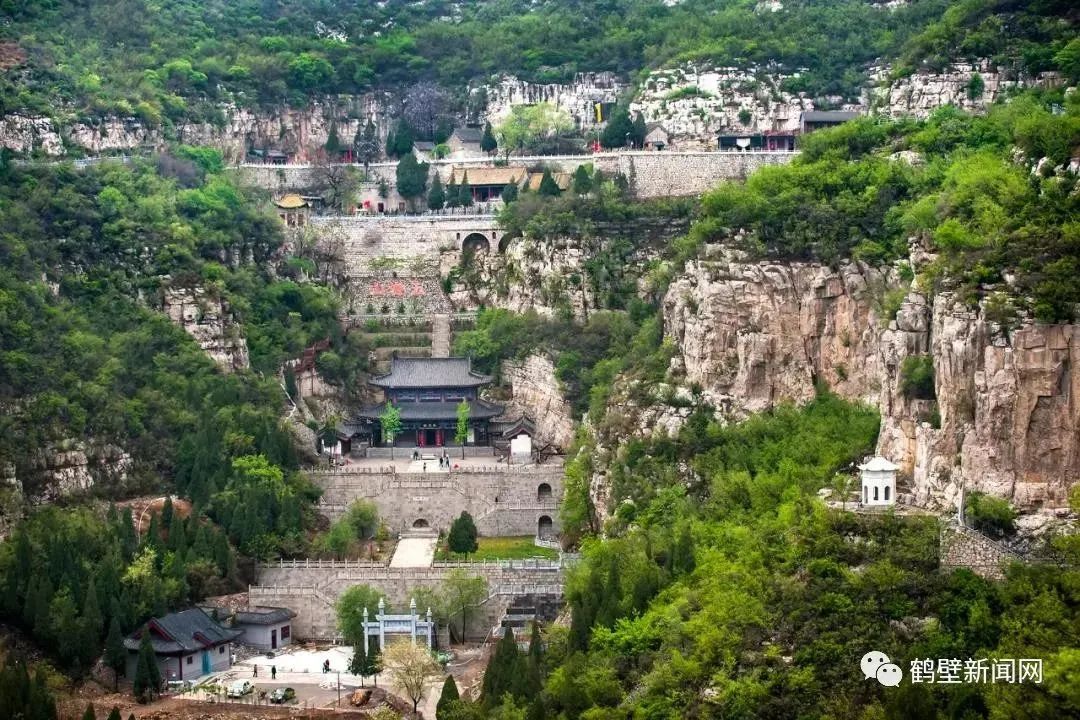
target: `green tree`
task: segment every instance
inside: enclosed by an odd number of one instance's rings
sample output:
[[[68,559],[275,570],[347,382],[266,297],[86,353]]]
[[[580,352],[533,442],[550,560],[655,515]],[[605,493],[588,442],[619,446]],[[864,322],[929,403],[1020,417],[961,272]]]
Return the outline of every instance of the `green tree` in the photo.
[[[579,165],[575,170],[573,175],[572,186],[573,192],[577,195],[581,196],[588,195],[592,189],[592,179],[589,170],[586,165]]]
[[[685,575],[693,572],[696,566],[693,534],[689,523],[684,523],[680,529],[672,551],[672,569],[678,575]]]
[[[451,552],[467,555],[476,551],[478,547],[477,530],[472,517],[467,511],[463,511],[452,523],[447,538],[448,546]]]
[[[436,171],[433,175],[427,198],[427,205],[430,210],[437,211],[442,209],[446,202],[446,195],[439,175]]]
[[[385,439],[390,445],[392,459],[395,437],[401,432],[402,424],[400,410],[395,406],[391,402],[387,401],[386,406],[379,418],[382,431]]]
[[[427,179],[429,167],[427,163],[419,163],[412,152],[401,156],[396,168],[396,185],[398,193],[409,202],[412,207],[418,198],[424,194],[427,184]]]
[[[86,708],[82,716],[83,720],[96,720],[96,715],[92,701]]]
[[[513,202],[518,199],[519,191],[518,185],[515,183],[508,183],[501,192],[501,198],[506,205]]]
[[[124,644],[118,615],[114,613],[110,621],[109,628],[106,638],[104,654],[104,662],[114,673],[114,692],[118,690],[118,682],[120,674],[125,670],[128,654]]]
[[[376,127],[370,117],[362,129],[358,128],[357,132],[354,138],[353,147],[356,157],[362,160],[365,167],[379,157],[379,147]]]
[[[356,646],[362,644],[364,631],[363,622],[363,613],[366,608],[369,621],[373,621],[379,610],[380,600],[385,604],[385,597],[379,590],[367,585],[354,585],[341,594],[336,602],[335,609],[338,629],[347,643]]]
[[[639,149],[643,148],[646,136],[648,131],[646,122],[642,113],[638,112],[635,117],[632,126],[632,140],[634,147]]]
[[[634,137],[634,127],[626,107],[620,107],[615,110],[600,136],[601,145],[606,148],[620,148],[628,146]]]
[[[466,170],[462,175],[462,180],[457,189],[457,204],[462,207],[469,207],[473,205],[473,198],[471,186],[468,180],[468,174]]]
[[[361,637],[358,642],[353,638],[353,653],[350,659],[348,670],[351,674],[358,676],[361,680],[361,686],[363,686],[365,676],[368,669],[368,657],[364,647],[363,637]]]
[[[448,675],[445,680],[443,686],[436,708],[436,720],[446,720],[448,715],[448,707],[451,702],[458,701],[460,697],[456,683],[453,677]]]
[[[114,706],[108,715],[107,720],[122,720],[122,717],[118,707]]]
[[[294,87],[304,90],[310,90],[327,85],[331,82],[334,76],[333,66],[324,58],[311,53],[304,52],[296,56],[288,65],[289,78]]]
[[[561,194],[561,190],[554,179],[550,169],[545,168],[538,190],[540,196],[552,197],[556,197]]]
[[[393,133],[393,144],[389,146],[389,140],[388,138],[389,155],[403,159],[408,155],[412,154],[414,146],[414,132],[407,122],[402,120],[398,122]]]
[[[327,140],[324,147],[328,157],[332,160],[338,159],[344,147],[341,142],[339,137],[336,123],[332,123],[329,131]]]
[[[151,701],[158,692],[161,685],[161,678],[150,636],[150,632],[144,629],[140,642],[133,686],[134,696],[142,703]]]
[[[456,423],[455,442],[458,442],[461,447],[463,460],[465,457],[465,445],[468,439],[469,423],[469,419],[471,407],[467,400],[462,399],[456,409]]]
[[[525,696],[529,698],[536,698],[539,694],[542,684],[542,674],[543,648],[539,622],[535,619],[532,623],[529,647],[526,657],[526,667],[527,671]]]
[[[471,610],[479,606],[486,600],[488,593],[488,584],[484,577],[472,575],[462,569],[456,569],[448,573],[441,586],[450,621],[459,614],[461,619],[461,628],[460,639],[462,643],[466,641],[468,625]]]
[[[498,148],[498,144],[491,125],[490,123],[486,123],[484,127],[483,133],[480,145],[482,151],[489,154],[494,154]]]
[[[486,707],[493,708],[507,693],[513,697],[519,696],[523,683],[525,670],[512,628],[504,628],[503,634],[496,646],[483,678],[481,700]]]
[[[449,208],[453,208],[460,205],[460,197],[455,177],[452,174],[450,180],[446,187],[445,194],[445,206]]]

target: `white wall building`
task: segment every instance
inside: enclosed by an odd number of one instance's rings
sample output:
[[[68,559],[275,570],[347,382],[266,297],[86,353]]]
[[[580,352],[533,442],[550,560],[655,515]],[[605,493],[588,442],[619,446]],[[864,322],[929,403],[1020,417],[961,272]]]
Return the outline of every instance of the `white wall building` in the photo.
[[[877,456],[860,466],[861,476],[862,506],[890,506],[895,504],[896,494],[896,472],[899,467],[882,457]]]

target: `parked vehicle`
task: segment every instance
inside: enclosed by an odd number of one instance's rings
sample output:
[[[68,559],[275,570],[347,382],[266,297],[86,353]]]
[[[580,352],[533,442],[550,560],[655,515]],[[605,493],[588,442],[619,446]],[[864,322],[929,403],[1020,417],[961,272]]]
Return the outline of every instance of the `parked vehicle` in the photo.
[[[273,691],[270,696],[270,702],[276,704],[281,704],[291,702],[297,697],[294,689],[290,687],[286,687],[284,688],[278,688]]]
[[[249,680],[236,680],[228,687],[227,696],[230,698],[240,698],[250,693],[254,690],[254,686]]]

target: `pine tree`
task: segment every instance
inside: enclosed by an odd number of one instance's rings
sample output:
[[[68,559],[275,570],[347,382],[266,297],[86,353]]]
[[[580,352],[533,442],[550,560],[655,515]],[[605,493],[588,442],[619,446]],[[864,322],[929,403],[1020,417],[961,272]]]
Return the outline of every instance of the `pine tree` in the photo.
[[[604,148],[618,148],[625,147],[632,138],[634,130],[628,111],[624,108],[617,108],[601,134],[600,142]]]
[[[419,163],[414,154],[406,153],[401,156],[396,168],[396,186],[399,194],[407,200],[412,201],[423,195],[426,187],[429,167],[427,163]]]
[[[550,197],[555,197],[561,195],[561,190],[554,179],[550,169],[545,169],[538,189],[539,195]]]
[[[108,715],[107,720],[122,720],[122,717],[118,707],[114,706]]]
[[[168,528],[168,548],[179,554],[187,550],[187,542],[184,519],[177,513],[175,513]]]
[[[470,554],[478,550],[477,529],[472,517],[467,511],[463,511],[452,523],[446,540],[450,551],[455,553]]]
[[[80,643],[79,659],[81,667],[89,667],[97,654],[104,627],[104,623],[94,579],[91,576],[84,594],[83,610],[79,621]]]
[[[82,716],[83,720],[96,720],[96,714],[92,702],[88,704],[88,705]]]
[[[399,120],[394,136],[394,156],[402,158],[412,153],[414,144],[414,134],[412,128],[403,120]]]
[[[694,555],[694,543],[691,529],[688,523],[682,526],[672,551],[672,570],[677,575],[691,574],[696,566]]]
[[[353,643],[354,651],[349,664],[348,669],[350,673],[361,678],[361,684],[363,687],[363,680],[367,671],[368,659],[364,646],[363,638],[354,638]]]
[[[451,175],[450,183],[446,186],[445,197],[445,206],[449,208],[459,207],[460,203],[460,198],[457,184],[453,175]]]
[[[482,151],[489,154],[493,154],[498,149],[498,144],[493,132],[490,122],[485,124],[485,125],[480,145]]]
[[[638,112],[633,121],[631,138],[635,147],[639,148],[643,148],[646,136],[648,132],[646,123],[642,113]]]
[[[592,179],[585,165],[579,165],[574,172],[572,186],[573,192],[578,195],[587,195],[592,189]]]
[[[452,676],[447,676],[444,682],[441,694],[436,707],[436,720],[447,720],[448,710],[448,705],[452,702],[459,700],[460,696],[455,682]]]
[[[427,204],[429,209],[435,211],[442,209],[446,201],[446,195],[443,188],[442,182],[437,171],[432,180],[427,199]]]
[[[161,513],[161,525],[166,528],[170,527],[174,519],[175,509],[171,497],[166,497]]]
[[[369,642],[368,651],[366,658],[366,664],[362,675],[373,677],[373,684],[377,687],[378,674],[381,670],[381,657],[380,659],[381,650],[377,640]]]
[[[385,153],[388,158],[393,158],[397,156],[396,149],[396,140],[395,133],[391,130],[387,135]]]
[[[106,638],[104,657],[105,664],[114,672],[114,693],[118,688],[118,682],[120,674],[125,669],[127,660],[127,651],[124,645],[118,614],[114,611]]]
[[[325,144],[325,149],[329,158],[333,160],[339,157],[343,148],[339,138],[336,123],[332,123],[328,134],[328,138]]]
[[[521,659],[513,632],[511,628],[504,628],[503,636],[497,644],[483,679],[481,699],[488,708],[492,707],[500,701],[504,694],[517,695],[522,684],[521,679],[522,674]]]
[[[141,702],[151,701],[159,689],[161,684],[160,670],[158,666],[148,630],[144,630],[140,643],[133,688],[136,698]]]
[[[526,696],[532,698],[537,697],[542,687],[542,659],[543,649],[539,623],[535,618],[532,624],[530,642],[527,655],[526,670]]]
[[[501,193],[501,197],[504,203],[510,203],[516,201],[518,198],[519,193],[518,184],[511,182],[505,186]]]
[[[463,207],[469,207],[473,205],[473,199],[471,187],[468,181],[468,174],[466,170],[463,174],[461,183],[458,187],[458,204]]]

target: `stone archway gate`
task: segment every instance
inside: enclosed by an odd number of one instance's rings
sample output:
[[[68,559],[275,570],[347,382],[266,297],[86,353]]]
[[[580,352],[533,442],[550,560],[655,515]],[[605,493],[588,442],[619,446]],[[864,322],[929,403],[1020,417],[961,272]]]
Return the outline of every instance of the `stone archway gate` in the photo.
[[[468,237],[474,244],[478,235],[487,240],[491,250],[498,248],[506,233],[499,228],[495,214],[373,216],[314,216],[309,224],[320,236],[341,242],[347,274],[351,277],[359,277],[380,272],[396,262],[398,269],[411,275],[416,263],[436,268],[444,255],[449,255],[455,263],[460,260],[463,245]]]

